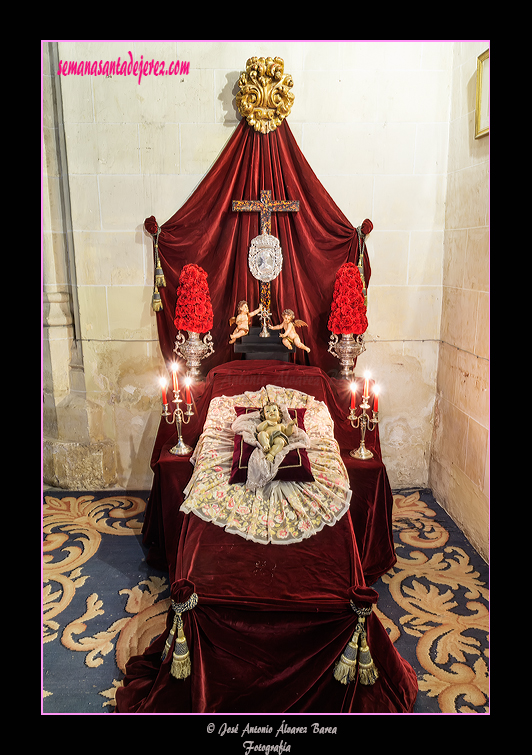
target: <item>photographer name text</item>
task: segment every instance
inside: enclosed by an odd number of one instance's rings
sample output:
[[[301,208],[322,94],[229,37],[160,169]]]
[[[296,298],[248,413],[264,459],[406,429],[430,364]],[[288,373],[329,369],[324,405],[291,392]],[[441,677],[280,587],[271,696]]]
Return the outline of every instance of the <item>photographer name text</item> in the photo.
[[[308,726],[291,726],[284,721],[276,728],[271,725],[253,725],[246,723],[241,729],[239,723],[232,725],[224,722],[217,729],[214,723],[210,723],[207,727],[207,733],[215,733],[219,736],[238,735],[242,738],[247,737],[242,743],[244,755],[251,755],[256,752],[265,753],[265,755],[274,755],[291,752],[291,745],[282,739],[275,744],[266,744],[262,742],[258,742],[248,737],[255,735],[273,735],[277,740],[280,736],[295,735],[337,735],[337,726],[324,726],[316,721]]]

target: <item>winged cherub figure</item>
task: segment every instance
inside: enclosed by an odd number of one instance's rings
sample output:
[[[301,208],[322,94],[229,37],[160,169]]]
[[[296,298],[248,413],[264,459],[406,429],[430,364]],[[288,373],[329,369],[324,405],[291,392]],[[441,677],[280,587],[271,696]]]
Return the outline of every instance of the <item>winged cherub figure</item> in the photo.
[[[231,317],[228,324],[231,326],[236,324],[236,328],[230,336],[229,340],[229,344],[234,344],[237,339],[248,334],[252,317],[258,314],[263,309],[261,304],[258,309],[250,313],[247,301],[243,300],[237,304],[237,313],[235,317]]]
[[[303,343],[296,330],[296,327],[308,327],[307,323],[301,320],[295,318],[294,312],[290,309],[285,309],[282,313],[283,322],[276,326],[269,325],[269,328],[273,330],[279,330],[284,327],[284,331],[279,334],[284,345],[291,350],[293,349],[293,344],[297,347],[309,352],[310,352],[310,348]]]

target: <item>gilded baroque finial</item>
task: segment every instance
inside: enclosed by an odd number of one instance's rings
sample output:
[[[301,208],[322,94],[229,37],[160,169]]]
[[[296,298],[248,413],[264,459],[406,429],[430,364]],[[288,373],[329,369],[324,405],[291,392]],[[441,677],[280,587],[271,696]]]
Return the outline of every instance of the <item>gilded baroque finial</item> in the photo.
[[[284,62],[282,58],[260,57],[251,57],[246,64],[246,71],[241,74],[239,81],[240,90],[236,97],[237,106],[241,114],[254,129],[264,134],[276,129],[289,114],[294,100],[294,94],[290,91],[293,86],[292,76],[284,73]]]

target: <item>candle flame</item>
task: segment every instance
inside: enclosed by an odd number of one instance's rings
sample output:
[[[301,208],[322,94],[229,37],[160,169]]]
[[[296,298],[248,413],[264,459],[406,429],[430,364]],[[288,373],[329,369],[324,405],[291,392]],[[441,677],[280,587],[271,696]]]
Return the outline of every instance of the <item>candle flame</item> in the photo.
[[[161,387],[166,387],[168,384],[168,382],[166,378],[162,377],[159,380]]]
[[[171,363],[170,368],[172,372],[177,372],[178,370],[178,365],[175,361]]]
[[[350,387],[352,392],[355,393],[356,391],[357,385],[355,381],[351,382]]]
[[[192,382],[192,379],[190,377],[186,377],[185,380],[185,384],[186,386],[190,386]]]
[[[364,374],[365,379],[367,379],[371,378],[371,374],[370,372],[366,370]]]
[[[376,385],[374,387],[374,393],[375,395],[379,395],[380,390],[380,386]]]

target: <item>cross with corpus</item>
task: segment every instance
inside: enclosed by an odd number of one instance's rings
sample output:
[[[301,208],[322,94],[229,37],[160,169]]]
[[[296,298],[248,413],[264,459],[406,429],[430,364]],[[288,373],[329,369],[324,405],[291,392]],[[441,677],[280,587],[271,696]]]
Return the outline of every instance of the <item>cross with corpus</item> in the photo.
[[[299,209],[299,200],[271,200],[271,190],[261,190],[260,195],[260,200],[233,200],[232,205],[233,211],[260,212],[260,229],[261,235],[266,234],[271,235],[271,216],[272,212],[297,212]],[[269,337],[270,334],[267,328],[271,315],[270,310],[271,299],[270,282],[260,281],[260,302],[263,308],[260,316],[263,325],[260,337]]]
[[[271,190],[261,190],[260,195],[260,200],[233,200],[232,205],[233,211],[237,211],[260,212],[260,227],[261,233],[271,234],[271,213],[280,211],[289,212],[297,212],[299,209],[299,200],[271,200]]]

